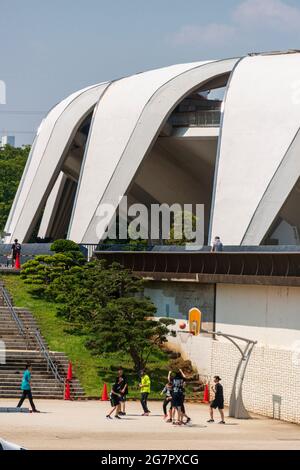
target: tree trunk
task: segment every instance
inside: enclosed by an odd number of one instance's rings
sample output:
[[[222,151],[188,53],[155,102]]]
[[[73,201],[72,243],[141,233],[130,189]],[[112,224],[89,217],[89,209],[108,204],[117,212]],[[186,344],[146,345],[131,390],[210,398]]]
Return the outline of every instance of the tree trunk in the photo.
[[[141,357],[138,352],[135,348],[131,346],[129,352],[134,363],[135,370],[138,372],[144,368],[145,366],[145,362]]]

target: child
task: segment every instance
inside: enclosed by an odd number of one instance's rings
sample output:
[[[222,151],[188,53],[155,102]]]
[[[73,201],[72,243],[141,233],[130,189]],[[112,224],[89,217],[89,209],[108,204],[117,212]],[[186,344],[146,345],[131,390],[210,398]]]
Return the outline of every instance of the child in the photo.
[[[210,403],[210,419],[206,422],[210,423],[214,423],[213,410],[218,408],[219,412],[221,416],[221,420],[218,424],[225,424],[224,413],[224,402],[223,387],[220,383],[221,379],[219,376],[214,376],[214,381],[215,385],[216,386],[212,387],[215,394],[214,400]]]
[[[163,404],[164,419],[166,419],[168,416],[167,412],[167,408],[168,404],[170,404],[169,415],[169,419],[166,421],[168,422],[172,422],[172,383],[170,382],[168,382],[164,388],[161,393],[161,395],[165,394],[165,398]]]
[[[111,404],[112,408],[108,414],[106,416],[107,419],[112,419],[111,415],[115,410],[115,419],[121,419],[119,415],[119,413],[121,409],[121,401],[122,393],[121,395],[122,378],[123,377],[119,376],[113,386],[110,395]]]

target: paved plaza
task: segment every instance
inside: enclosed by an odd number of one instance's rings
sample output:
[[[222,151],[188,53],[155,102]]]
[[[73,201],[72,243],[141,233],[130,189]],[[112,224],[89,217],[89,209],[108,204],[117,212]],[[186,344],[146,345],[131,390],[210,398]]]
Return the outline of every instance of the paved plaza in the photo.
[[[7,413],[0,413],[0,438],[17,443],[28,449],[80,449],[109,450],[122,449],[132,450],[145,449],[149,450],[228,449],[300,449],[300,426],[256,416],[252,420],[244,421],[228,418],[226,425],[219,425],[217,419],[215,424],[207,424],[208,414],[207,405],[193,404],[187,404],[187,410],[192,419],[192,425],[181,427],[173,426],[164,422],[161,413],[161,404],[157,402],[150,402],[151,416],[142,418],[140,404],[136,402],[128,402],[128,415],[120,420],[107,421],[105,416],[110,404],[97,401],[87,401],[69,402],[54,400],[41,400],[37,402],[41,414]],[[0,407],[16,406],[14,401],[1,399]]]

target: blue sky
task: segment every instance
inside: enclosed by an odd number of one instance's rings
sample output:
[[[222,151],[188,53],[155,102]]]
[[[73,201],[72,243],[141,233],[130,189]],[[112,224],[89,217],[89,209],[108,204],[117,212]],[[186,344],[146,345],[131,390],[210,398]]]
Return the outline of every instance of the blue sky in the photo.
[[[0,0],[0,80],[6,83],[6,104],[0,104],[0,130],[36,130],[41,115],[12,115],[7,111],[46,111],[62,98],[76,90],[91,84],[145,70],[177,63],[243,55],[253,51],[278,50],[300,47],[300,0],[109,0]],[[33,135],[28,134],[17,134],[17,144],[31,143]]]

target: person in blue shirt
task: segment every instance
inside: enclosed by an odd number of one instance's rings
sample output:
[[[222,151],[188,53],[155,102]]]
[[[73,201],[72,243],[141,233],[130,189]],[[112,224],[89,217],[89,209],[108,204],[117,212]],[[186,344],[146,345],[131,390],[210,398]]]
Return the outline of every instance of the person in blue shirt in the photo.
[[[25,399],[28,398],[32,409],[32,412],[39,412],[36,408],[34,403],[33,400],[31,389],[31,376],[32,368],[30,364],[27,364],[25,370],[23,374],[23,377],[21,385],[22,395],[20,400],[17,406],[19,408],[21,407]]]

